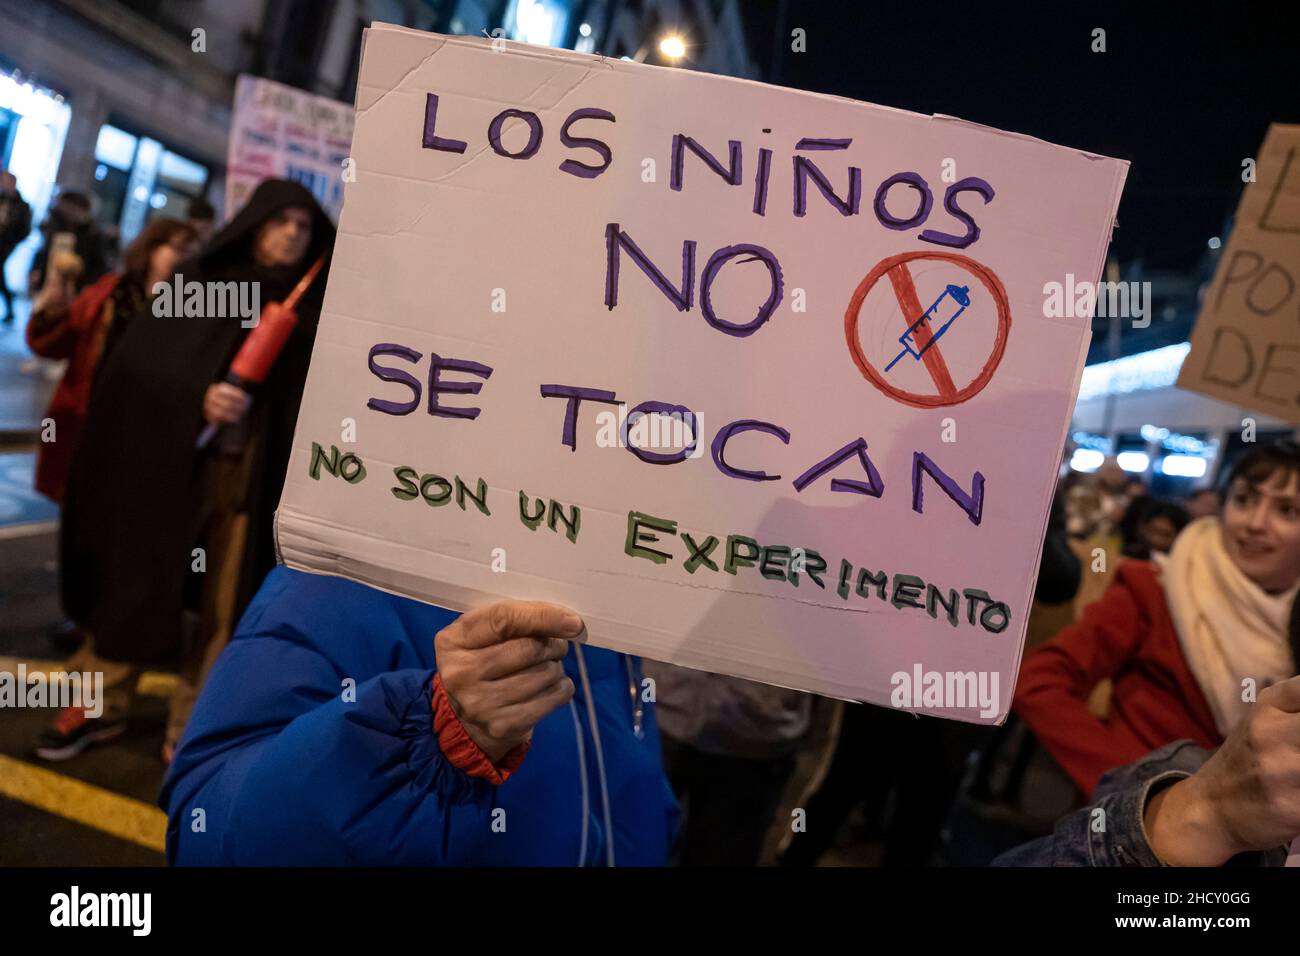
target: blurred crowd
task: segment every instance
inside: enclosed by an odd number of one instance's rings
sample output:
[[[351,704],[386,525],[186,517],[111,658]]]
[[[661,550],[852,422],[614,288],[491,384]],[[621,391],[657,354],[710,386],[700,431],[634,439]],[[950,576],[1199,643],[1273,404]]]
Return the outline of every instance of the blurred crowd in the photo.
[[[192,200],[185,220],[154,217],[123,251],[114,236],[95,224],[87,194],[63,189],[49,209],[29,276],[30,315],[24,334],[33,355],[60,363],[61,377],[42,425],[35,474],[35,489],[61,505],[59,560],[61,600],[68,617],[51,635],[73,671],[105,673],[105,712],[94,719],[75,706],[59,714],[34,749],[40,758],[56,762],[123,735],[139,675],[147,665],[178,670],[162,756],[169,763],[202,681],[274,558],[270,521],[283,477],[325,284],[319,274],[294,307],[294,329],[263,381],[240,381],[228,371],[253,326],[232,315],[197,316],[160,309],[159,289],[181,276],[185,283],[255,283],[263,302],[281,302],[332,247],[334,227],[309,191],[296,183],[269,179],[219,231],[211,203]],[[6,258],[27,235],[32,218],[9,173],[0,170],[0,251]],[[199,445],[205,428],[216,429],[215,437]]]

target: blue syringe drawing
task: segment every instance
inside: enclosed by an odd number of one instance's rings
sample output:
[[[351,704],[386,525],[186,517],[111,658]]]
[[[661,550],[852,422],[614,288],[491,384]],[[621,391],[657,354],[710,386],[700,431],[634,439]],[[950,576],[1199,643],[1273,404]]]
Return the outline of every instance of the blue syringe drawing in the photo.
[[[920,318],[915,321],[899,339],[904,348],[885,368],[886,373],[905,356],[909,354],[919,361],[925,353],[947,330],[952,324],[970,305],[969,287],[948,284],[945,290],[925,312]],[[950,298],[959,306],[933,334],[930,338],[918,351],[914,349],[915,332],[925,323],[930,322],[933,328],[932,321],[945,298]]]

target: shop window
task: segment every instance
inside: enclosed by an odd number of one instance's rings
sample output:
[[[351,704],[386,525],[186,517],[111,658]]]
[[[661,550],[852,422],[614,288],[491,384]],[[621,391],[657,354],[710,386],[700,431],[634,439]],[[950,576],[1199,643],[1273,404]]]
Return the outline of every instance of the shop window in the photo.
[[[124,172],[129,172],[134,160],[138,142],[138,137],[107,124],[102,126],[97,137],[95,156],[97,161]]]
[[[204,196],[210,176],[209,168],[170,150],[157,140],[132,134],[118,127],[106,124],[101,128],[97,139],[95,181],[91,189],[97,200],[96,218],[106,227],[119,226],[122,246],[128,244],[141,230],[148,221],[159,216],[184,219],[191,201]]]

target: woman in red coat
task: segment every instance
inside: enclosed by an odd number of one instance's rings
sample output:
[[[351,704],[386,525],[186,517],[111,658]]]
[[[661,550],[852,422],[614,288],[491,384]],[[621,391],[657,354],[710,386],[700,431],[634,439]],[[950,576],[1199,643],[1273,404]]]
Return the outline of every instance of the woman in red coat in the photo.
[[[1283,442],[1255,448],[1243,456],[1231,473],[1221,517],[1199,519],[1180,533],[1169,555],[1155,562],[1131,561],[1121,565],[1102,599],[1085,608],[1081,620],[1024,658],[1013,708],[1085,795],[1092,793],[1101,775],[1172,742],[1188,738],[1207,748],[1218,747],[1265,687],[1296,674],[1300,637],[1289,622],[1300,584],[1300,446]],[[1114,680],[1110,717],[1103,722],[1088,710],[1087,697],[1102,678]]]
[[[124,272],[107,274],[73,298],[65,283],[51,281],[38,296],[25,335],[33,353],[51,359],[68,359],[66,371],[52,398],[46,417],[54,426],[45,425],[38,454],[35,489],[55,501],[62,503],[72,456],[88,408],[96,369],[136,313],[148,307],[150,291],[157,282],[169,281],[181,262],[196,252],[196,234],[188,224],[170,219],[154,219],[124,254]]]

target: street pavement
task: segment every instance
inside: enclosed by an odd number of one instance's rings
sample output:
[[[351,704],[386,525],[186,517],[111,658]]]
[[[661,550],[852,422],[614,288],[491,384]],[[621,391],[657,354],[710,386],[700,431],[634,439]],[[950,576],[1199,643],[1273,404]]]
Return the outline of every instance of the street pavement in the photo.
[[[155,804],[165,770],[160,754],[171,675],[149,674],[142,679],[125,736],[60,764],[47,764],[32,755],[32,744],[57,713],[55,708],[0,708],[0,865],[161,865],[165,818]],[[56,573],[57,535],[52,528],[22,535],[23,525],[0,525],[0,671],[15,672],[21,660],[31,669],[59,667],[58,654],[47,635],[50,627],[60,622]],[[13,457],[0,454],[1,469]]]
[[[24,336],[28,307],[26,298],[15,299],[16,322],[0,324],[0,443],[11,444],[34,438],[39,431],[40,423],[61,373],[62,365],[34,357],[27,348]]]
[[[155,804],[165,770],[161,757],[167,694],[174,679],[167,674],[147,674],[141,681],[124,737],[59,764],[43,763],[31,753],[41,730],[58,714],[56,708],[0,708],[0,866],[162,865],[165,817]],[[15,673],[21,661],[30,670],[58,668],[61,656],[48,634],[62,619],[58,596],[57,557],[57,506],[32,490],[32,477],[41,421],[63,365],[33,358],[22,339],[28,304],[20,299],[18,322],[0,325],[0,672]]]

